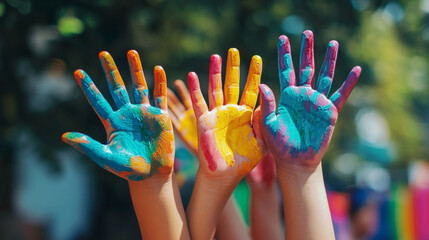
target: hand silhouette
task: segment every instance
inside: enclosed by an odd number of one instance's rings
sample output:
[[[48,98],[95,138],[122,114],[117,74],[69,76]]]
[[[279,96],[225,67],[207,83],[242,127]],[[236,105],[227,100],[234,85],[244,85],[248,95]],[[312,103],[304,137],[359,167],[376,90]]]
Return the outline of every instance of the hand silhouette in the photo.
[[[71,132],[65,133],[62,137],[63,141],[79,150],[90,158],[100,166],[125,179],[136,181],[143,180],[155,174],[168,175],[172,174],[174,155],[174,137],[170,120],[167,110],[167,95],[166,76],[162,66],[156,66],[154,70],[155,79],[154,100],[155,106],[150,105],[148,91],[138,53],[131,49],[128,53],[128,57],[133,83],[134,104],[131,103],[121,76],[110,54],[104,51],[99,54],[108,82],[109,89],[118,110],[114,111],[87,74],[82,70],[76,70],[74,75],[88,100],[105,127],[108,143],[104,145],[81,133]]]
[[[302,36],[299,79],[300,83],[296,82],[291,56],[289,40],[286,36],[280,36],[278,42],[278,62],[281,90],[279,106],[276,113],[276,105],[274,96],[270,88],[265,85],[260,84],[261,98],[261,129],[267,145],[277,161],[277,167],[287,164],[292,164],[297,166],[314,168],[319,164],[328,146],[337,120],[338,114],[352,90],[361,72],[361,67],[354,67],[344,83],[329,99],[328,96],[333,79],[338,49],[338,44],[335,40],[329,43],[325,59],[318,78],[317,88],[313,89],[312,85],[314,78],[313,32],[306,30]]]
[[[168,105],[169,111],[173,126],[177,134],[185,144],[186,144],[190,151],[196,155],[198,155],[198,138],[197,133],[196,118],[193,110],[190,96],[188,90],[182,80],[175,80],[175,86],[179,93],[181,100],[179,100],[172,90],[171,91],[168,87],[167,91],[168,101]]]
[[[254,133],[252,125],[253,110],[256,103],[259,90],[258,87],[262,70],[262,59],[258,56],[254,56],[252,59],[244,92],[239,105],[237,104],[239,93],[239,68],[240,62],[238,50],[234,49],[230,49],[228,53],[224,92],[222,92],[221,67],[221,57],[218,55],[212,55],[210,64],[209,85],[209,110],[201,92],[197,75],[194,73],[188,73],[188,82],[194,111],[197,119],[198,137],[200,156],[200,169],[212,176],[233,176],[234,179],[238,179],[249,173],[260,160],[262,156],[262,152]]]

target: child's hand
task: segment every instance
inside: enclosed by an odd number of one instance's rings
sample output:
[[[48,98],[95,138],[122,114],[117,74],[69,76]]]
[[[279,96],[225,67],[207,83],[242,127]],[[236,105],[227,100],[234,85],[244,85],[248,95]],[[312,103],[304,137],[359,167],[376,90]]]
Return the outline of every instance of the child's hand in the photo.
[[[128,57],[133,83],[134,104],[131,103],[122,79],[110,54],[104,51],[99,54],[108,82],[108,86],[118,110],[114,111],[89,77],[83,70],[76,70],[74,75],[91,105],[101,120],[106,130],[108,144],[104,145],[81,133],[69,132],[62,135],[63,141],[69,144],[88,156],[100,166],[125,179],[136,181],[143,180],[155,174],[168,176],[172,174],[174,154],[174,137],[167,109],[167,95],[166,76],[162,66],[156,66],[154,70],[155,79],[154,100],[155,106],[150,105],[148,91],[139,57],[136,51],[132,50],[128,52]]]
[[[200,89],[198,77],[195,73],[189,73],[188,78],[190,93],[197,121],[200,156],[200,170],[204,172],[207,176],[213,176],[232,177],[233,180],[239,180],[251,171],[260,160],[262,156],[262,152],[254,133],[252,125],[252,120],[253,110],[257,100],[258,91],[258,87],[262,70],[262,59],[258,56],[253,57],[250,66],[247,81],[243,95],[239,105],[237,105],[239,94],[239,68],[240,62],[238,50],[234,49],[230,49],[228,53],[224,93],[222,91],[221,68],[221,57],[214,54],[211,58],[209,80],[209,110]]]
[[[275,97],[270,88],[265,85],[260,84],[261,98],[261,129],[268,147],[273,154],[277,161],[277,167],[296,166],[314,170],[319,164],[329,144],[339,112],[352,90],[361,72],[361,67],[354,67],[343,85],[329,98],[328,97],[333,78],[338,48],[338,44],[335,40],[329,43],[325,59],[318,78],[317,88],[313,89],[314,72],[313,35],[312,31],[305,31],[302,38],[299,76],[300,82],[296,82],[292,61],[289,41],[286,36],[280,36],[278,43],[278,62],[281,91],[279,107],[276,113]]]
[[[193,110],[190,96],[188,90],[182,80],[176,80],[175,83],[176,88],[179,92],[181,102],[174,93],[174,92],[167,88],[168,104],[169,111],[173,126],[175,129],[177,134],[188,147],[195,155],[198,155],[198,140],[196,122],[196,118]]]

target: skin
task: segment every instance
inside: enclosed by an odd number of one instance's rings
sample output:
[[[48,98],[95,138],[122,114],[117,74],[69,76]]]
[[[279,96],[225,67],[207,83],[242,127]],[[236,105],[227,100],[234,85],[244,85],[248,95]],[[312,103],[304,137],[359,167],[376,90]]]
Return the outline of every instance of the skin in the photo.
[[[155,106],[151,106],[149,102],[149,94],[138,54],[136,51],[132,50],[127,53],[133,82],[134,103],[131,103],[123,81],[113,60],[108,52],[102,51],[99,55],[107,80],[110,92],[117,108],[115,112],[96,87],[88,75],[82,70],[76,70],[74,75],[89,102],[99,117],[105,128],[107,137],[107,144],[103,144],[81,133],[71,132],[63,134],[62,140],[86,155],[103,168],[122,178],[128,180],[134,206],[139,222],[143,238],[174,239],[189,239],[186,220],[177,185],[173,173],[174,149],[174,137],[170,120],[167,109],[167,95],[166,76],[162,66],[156,66],[154,70],[155,79],[154,100]],[[147,218],[148,214],[152,218]]]
[[[176,80],[174,84],[179,94],[180,100],[172,90],[167,89],[169,111],[176,134],[180,137],[183,142],[185,142],[189,150],[198,156],[198,142],[196,118],[192,106],[191,98],[188,89],[182,80]],[[233,197],[231,196],[227,202],[223,211],[219,218],[219,219],[216,229],[216,239],[250,239],[244,220],[240,213]]]
[[[209,108],[203,98],[196,73],[188,73],[188,82],[192,103],[196,118],[198,133],[198,152],[200,163],[196,178],[196,182],[187,213],[191,235],[193,239],[211,239],[214,235],[216,225],[223,209],[232,192],[240,180],[252,170],[260,160],[262,156],[262,150],[260,146],[261,139],[257,139],[253,130],[252,116],[258,93],[258,87],[262,70],[262,60],[258,55],[252,58],[246,85],[240,104],[238,106],[239,86],[239,68],[240,62],[238,50],[230,48],[228,55],[224,90],[222,92],[221,73],[221,58],[217,55],[212,55],[210,64],[209,85]]]
[[[313,89],[314,72],[313,33],[307,30],[302,36],[299,77],[301,82],[296,82],[292,61],[289,41],[286,36],[280,36],[278,41],[279,65],[279,75],[281,88],[280,101],[277,111],[274,95],[270,88],[265,85],[260,84],[261,98],[261,116],[260,127],[268,147],[276,161],[277,173],[281,187],[285,212],[285,239],[335,239],[323,179],[321,160],[329,144],[337,120],[338,114],[352,90],[361,72],[361,67],[354,67],[343,85],[328,99],[328,95],[332,83],[338,49],[338,43],[332,40],[329,44],[325,59],[321,69],[315,89]]]
[[[250,208],[250,227],[252,239],[256,240],[259,239],[282,239],[283,237],[281,221],[280,196],[278,189],[274,156],[269,152],[264,156],[260,162],[249,174],[246,179],[251,191]]]

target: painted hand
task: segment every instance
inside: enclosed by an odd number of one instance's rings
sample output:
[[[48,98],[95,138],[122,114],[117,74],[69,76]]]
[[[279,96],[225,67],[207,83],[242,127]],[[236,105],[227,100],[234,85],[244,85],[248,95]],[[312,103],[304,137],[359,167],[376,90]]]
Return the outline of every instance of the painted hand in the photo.
[[[156,66],[154,70],[155,80],[154,99],[155,107],[150,105],[148,91],[138,53],[132,50],[127,53],[133,82],[133,91],[135,104],[131,103],[121,76],[110,54],[104,51],[99,54],[108,82],[109,89],[118,110],[114,111],[87,74],[82,70],[76,70],[74,75],[89,102],[103,123],[107,134],[108,144],[104,145],[81,133],[69,132],[62,135],[63,141],[85,154],[100,166],[125,179],[136,181],[143,180],[155,174],[168,175],[172,174],[174,154],[174,137],[170,120],[167,110],[167,95],[166,76],[162,66]]]
[[[274,157],[270,152],[267,152],[262,158],[260,162],[256,166],[248,175],[246,178],[246,180],[249,185],[251,189],[264,189],[271,186],[274,182],[276,179],[276,169]]]
[[[168,106],[171,119],[174,129],[175,127],[176,132],[181,139],[195,155],[198,155],[198,141],[196,119],[192,106],[191,99],[189,92],[182,80],[176,80],[175,84],[180,96],[181,102],[174,93],[174,92],[167,88]]]
[[[251,171],[260,160],[262,156],[262,152],[254,133],[252,125],[253,110],[256,103],[259,90],[258,87],[262,70],[262,59],[258,56],[254,56],[252,59],[244,92],[239,105],[237,105],[239,93],[239,67],[240,63],[239,54],[237,49],[230,49],[228,53],[224,92],[222,91],[221,68],[221,57],[218,55],[212,55],[210,64],[209,85],[209,110],[201,92],[197,75],[192,72],[188,74],[188,83],[194,111],[197,119],[198,137],[200,161],[200,170],[202,170],[210,176],[232,176],[236,179],[239,179]]]
[[[289,41],[286,36],[280,36],[278,43],[278,62],[281,91],[279,107],[276,114],[276,105],[274,96],[270,88],[265,85],[260,84],[261,98],[261,130],[269,149],[277,160],[277,166],[294,165],[309,168],[315,168],[320,162],[328,146],[337,120],[338,114],[352,90],[361,72],[361,67],[355,66],[343,84],[329,99],[328,96],[333,79],[338,47],[336,40],[329,43],[325,59],[320,72],[316,91],[312,86],[314,76],[313,33],[307,30],[302,35],[299,78],[301,83],[296,84],[295,73],[293,67]]]

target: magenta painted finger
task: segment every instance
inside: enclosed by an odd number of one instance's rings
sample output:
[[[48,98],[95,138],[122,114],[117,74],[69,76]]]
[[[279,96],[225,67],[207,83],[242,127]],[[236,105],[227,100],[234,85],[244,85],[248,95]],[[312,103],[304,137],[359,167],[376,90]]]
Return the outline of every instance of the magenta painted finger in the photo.
[[[318,91],[326,96],[328,95],[331,88],[332,83],[334,75],[335,68],[337,57],[338,50],[339,46],[338,42],[334,40],[333,40],[329,42],[327,50],[325,57],[325,59],[321,68],[320,73],[318,79],[318,83],[317,91]]]
[[[188,75],[188,84],[191,98],[194,111],[197,119],[203,114],[207,112],[208,110],[207,105],[205,101],[201,91],[198,77],[196,73],[191,71]]]
[[[330,99],[336,107],[338,109],[338,113],[340,111],[346,101],[353,89],[359,77],[361,72],[361,66],[357,66],[352,69],[347,78],[343,84],[330,98]]]
[[[300,85],[312,86],[312,85],[314,79],[314,75],[315,69],[314,64],[313,35],[312,31],[308,30],[307,30],[303,32],[302,37],[301,43],[300,62],[300,70],[299,74],[300,80]]]
[[[281,90],[285,89],[287,87],[296,85],[296,78],[292,60],[291,49],[289,40],[287,36],[283,35],[278,38],[278,67],[280,84]]]
[[[222,60],[220,56],[216,54],[215,54],[211,56],[209,74],[209,104],[210,110],[223,105],[223,98],[222,83],[221,72],[222,64]]]
[[[260,84],[259,87],[260,93],[260,97],[261,113],[263,118],[262,121],[264,121],[264,118],[268,117],[270,115],[275,115],[276,105],[275,99],[274,95],[272,91],[268,86],[264,84]]]

